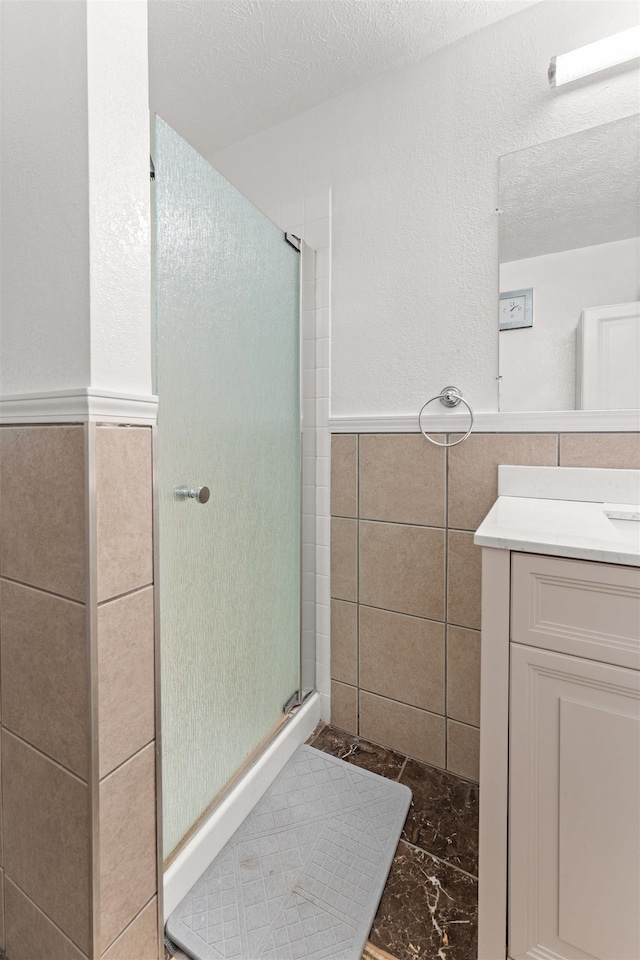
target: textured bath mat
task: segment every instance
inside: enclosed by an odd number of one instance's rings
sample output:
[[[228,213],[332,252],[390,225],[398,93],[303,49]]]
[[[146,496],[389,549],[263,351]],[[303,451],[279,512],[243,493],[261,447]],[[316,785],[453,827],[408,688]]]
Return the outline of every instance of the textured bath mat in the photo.
[[[411,799],[410,789],[304,745],[298,749],[252,812],[170,917],[166,928],[170,939],[199,960],[359,960],[379,902]]]

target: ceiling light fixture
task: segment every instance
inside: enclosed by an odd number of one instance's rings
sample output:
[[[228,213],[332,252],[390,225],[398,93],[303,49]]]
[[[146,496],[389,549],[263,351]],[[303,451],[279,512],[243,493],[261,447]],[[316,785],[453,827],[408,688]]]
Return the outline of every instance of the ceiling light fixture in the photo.
[[[551,87],[556,87],[580,79],[589,75],[640,57],[640,25],[602,39],[567,53],[555,56],[550,61],[548,76]]]

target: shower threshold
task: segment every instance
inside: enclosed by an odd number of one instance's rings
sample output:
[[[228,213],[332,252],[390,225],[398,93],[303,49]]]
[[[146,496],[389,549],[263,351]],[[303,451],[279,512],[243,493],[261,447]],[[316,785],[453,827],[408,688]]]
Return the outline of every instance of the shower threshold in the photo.
[[[164,903],[163,912],[165,921],[257,804],[298,747],[306,741],[320,720],[321,705],[320,694],[313,692],[306,696],[302,703],[282,718],[234,777],[217,796],[180,845],[164,863]]]

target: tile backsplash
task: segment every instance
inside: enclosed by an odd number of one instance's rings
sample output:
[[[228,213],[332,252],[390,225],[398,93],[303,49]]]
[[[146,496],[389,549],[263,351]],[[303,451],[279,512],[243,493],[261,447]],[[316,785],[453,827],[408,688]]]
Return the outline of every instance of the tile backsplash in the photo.
[[[332,443],[331,486],[332,537],[331,542],[331,640],[332,724],[473,780],[478,780],[481,598],[481,549],[473,544],[473,533],[497,498],[498,464],[640,468],[640,434],[609,434],[476,434],[448,450],[431,445],[419,434],[333,434]]]

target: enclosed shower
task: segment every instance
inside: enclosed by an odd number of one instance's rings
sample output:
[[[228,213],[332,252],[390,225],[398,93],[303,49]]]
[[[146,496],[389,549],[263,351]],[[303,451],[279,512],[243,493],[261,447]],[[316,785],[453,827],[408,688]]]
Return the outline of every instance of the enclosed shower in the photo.
[[[300,254],[283,233],[167,124],[156,117],[154,150],[156,209],[156,387],[159,398],[158,439],[159,614],[162,674],[162,807],[164,859],[170,857],[278,729],[289,708],[300,700],[301,517]]]

